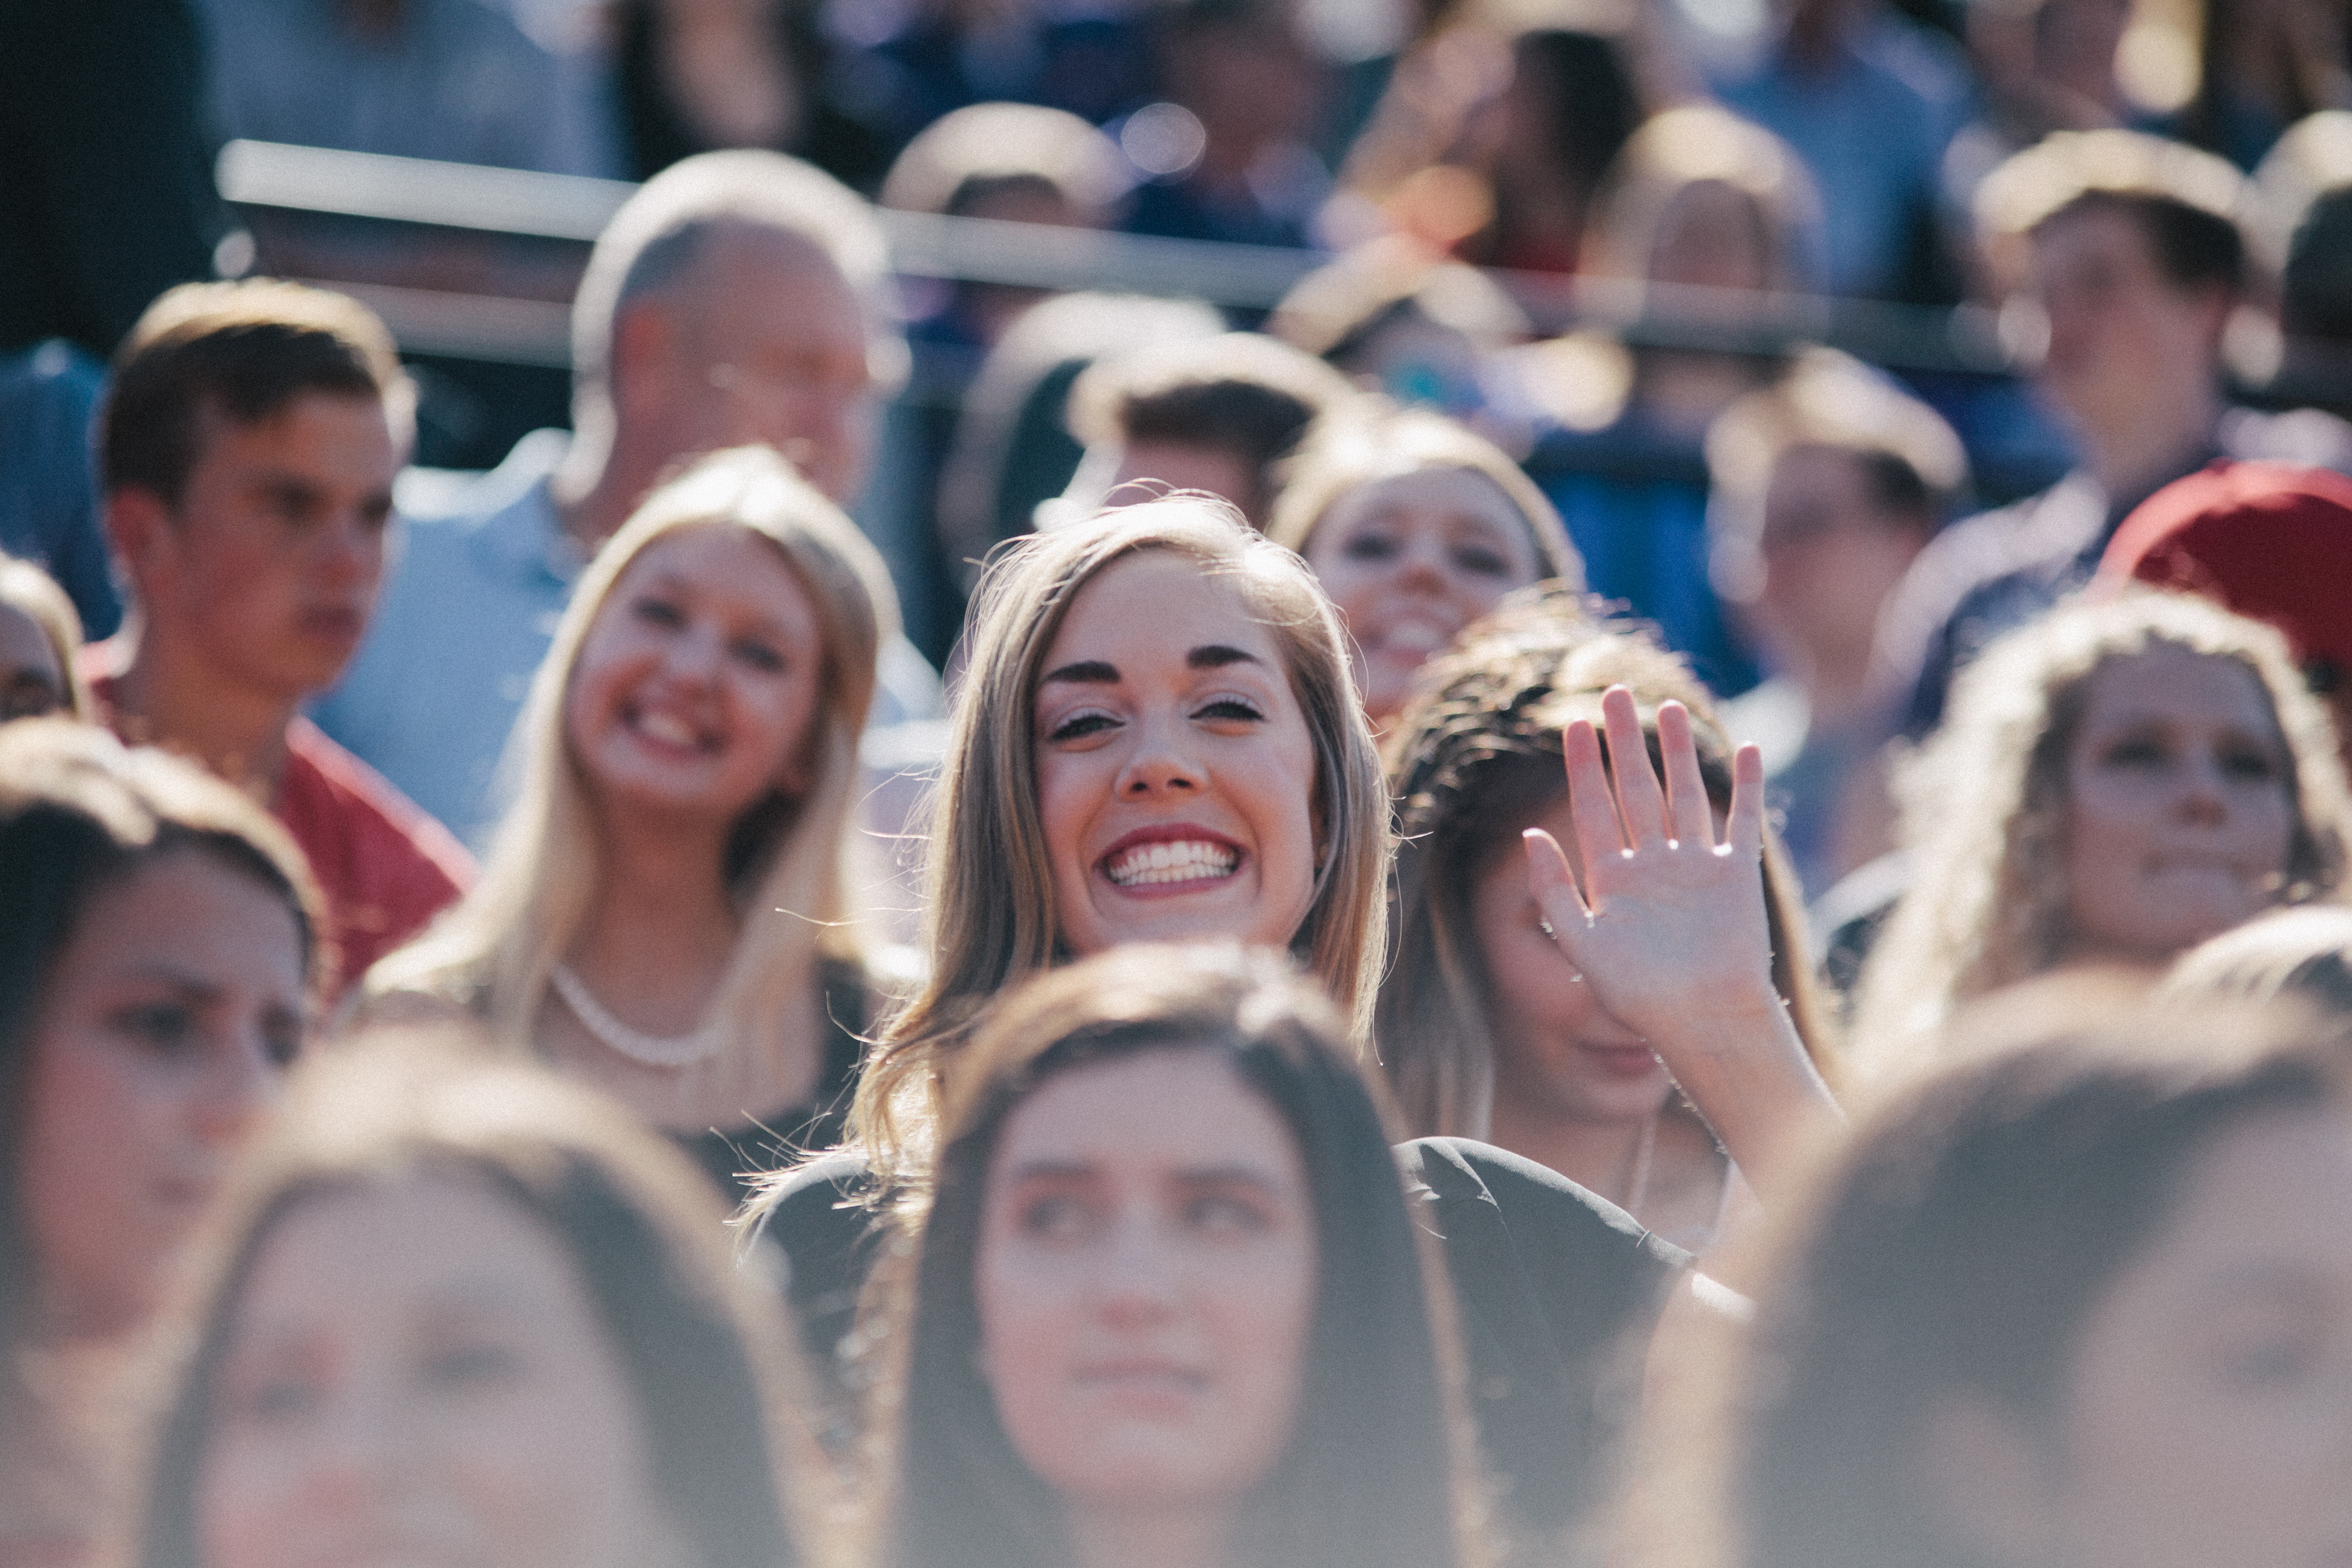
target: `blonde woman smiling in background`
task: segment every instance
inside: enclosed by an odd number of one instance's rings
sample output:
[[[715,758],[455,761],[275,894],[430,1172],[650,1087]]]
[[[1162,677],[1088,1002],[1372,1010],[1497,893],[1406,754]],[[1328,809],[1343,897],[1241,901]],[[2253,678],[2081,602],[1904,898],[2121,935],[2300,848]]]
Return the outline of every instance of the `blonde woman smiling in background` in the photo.
[[[1366,711],[1376,726],[1386,725],[1402,708],[1419,668],[1510,591],[1551,580],[1580,592],[1585,583],[1582,563],[1549,502],[1514,461],[1493,445],[1442,416],[1369,398],[1328,415],[1313,428],[1292,462],[1268,528],[1269,537],[1302,553],[1340,613],[1350,637]]]
[[[507,1043],[613,1094],[655,1126],[681,1136],[711,1175],[732,1192],[737,1173],[772,1161],[776,1144],[829,1142],[856,1067],[867,1001],[850,830],[858,741],[874,691],[877,648],[897,627],[895,602],[880,559],[847,519],[768,448],[744,447],[707,457],[654,492],[589,566],[539,672],[519,728],[521,786],[474,891],[425,936],[371,972],[371,994],[421,994],[459,1005]]]

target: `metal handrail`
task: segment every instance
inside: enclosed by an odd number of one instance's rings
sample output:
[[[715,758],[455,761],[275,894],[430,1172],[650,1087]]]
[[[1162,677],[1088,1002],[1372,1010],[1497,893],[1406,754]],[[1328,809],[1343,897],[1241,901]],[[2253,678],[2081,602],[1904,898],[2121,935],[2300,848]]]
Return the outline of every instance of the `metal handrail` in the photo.
[[[1798,342],[1826,342],[1881,363],[1915,369],[2004,373],[2013,368],[1990,310],[1738,291],[1498,270],[1487,274],[1522,305],[1540,331],[1597,328],[1640,345],[1770,353]],[[233,205],[587,245],[636,187],[625,182],[238,140],[222,149],[215,172],[221,195]],[[894,269],[905,277],[1012,285],[1054,290],[1091,289],[1195,299],[1244,310],[1267,310],[1329,256],[1309,250],[1173,238],[877,209]],[[404,347],[422,352],[561,366],[570,362],[559,306],[418,289],[337,282],[379,310]]]

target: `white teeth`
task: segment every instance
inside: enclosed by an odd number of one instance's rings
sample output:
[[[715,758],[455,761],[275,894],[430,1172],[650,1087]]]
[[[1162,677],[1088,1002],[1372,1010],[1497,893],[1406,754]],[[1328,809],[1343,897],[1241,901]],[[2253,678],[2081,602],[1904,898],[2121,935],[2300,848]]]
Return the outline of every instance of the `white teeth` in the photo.
[[[1236,851],[1227,847],[1204,841],[1161,841],[1137,846],[1115,858],[1106,868],[1106,874],[1114,884],[1123,887],[1172,883],[1231,876],[1239,861]]]
[[[663,743],[685,747],[698,746],[700,738],[693,727],[673,714],[656,711],[640,713],[636,721],[637,729],[648,737]]]

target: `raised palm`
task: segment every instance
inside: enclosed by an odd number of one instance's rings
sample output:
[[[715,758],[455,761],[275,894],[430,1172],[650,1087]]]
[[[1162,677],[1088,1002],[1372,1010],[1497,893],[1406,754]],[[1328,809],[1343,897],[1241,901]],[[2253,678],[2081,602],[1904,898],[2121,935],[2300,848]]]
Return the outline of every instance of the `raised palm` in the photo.
[[[1764,835],[1762,767],[1754,747],[1742,747],[1735,758],[1733,795],[1721,842],[1696,756],[1688,712],[1678,701],[1661,704],[1656,721],[1665,779],[1652,768],[1633,699],[1624,687],[1613,687],[1602,698],[1608,763],[1592,725],[1580,719],[1563,735],[1570,806],[1583,877],[1581,889],[1559,844],[1541,828],[1527,833],[1532,889],[1559,946],[1611,1016],[1651,1042],[1675,1068],[1676,1054],[1706,1045],[1705,1019],[1750,1016],[1759,998],[1771,995],[1770,945],[1760,867]]]

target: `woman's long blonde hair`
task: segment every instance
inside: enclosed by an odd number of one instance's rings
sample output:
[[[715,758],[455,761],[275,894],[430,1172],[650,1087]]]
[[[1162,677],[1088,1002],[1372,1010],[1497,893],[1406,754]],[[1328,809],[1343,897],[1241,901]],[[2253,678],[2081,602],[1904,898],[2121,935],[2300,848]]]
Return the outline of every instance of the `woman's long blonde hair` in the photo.
[[[808,740],[808,790],[796,799],[775,792],[747,810],[730,833],[726,866],[730,895],[746,919],[721,983],[704,1016],[736,1039],[769,1031],[808,984],[817,957],[862,958],[863,938],[852,904],[856,748],[873,698],[879,647],[898,629],[896,598],[880,556],[849,520],[770,448],[751,446],[703,457],[655,490],[588,565],[535,678],[517,729],[521,771],[518,797],[499,824],[482,877],[465,899],[416,942],[381,961],[367,976],[368,995],[425,992],[474,1011],[504,1043],[527,1047],[553,970],[583,927],[603,865],[591,789],[564,725],[565,700],[584,640],[616,585],[643,552],[673,533],[703,527],[737,527],[772,544],[810,596],[824,649],[819,704]]]
[[[1006,986],[1066,960],[1050,857],[1036,796],[1035,694],[1048,652],[1075,599],[1104,569],[1141,552],[1171,551],[1237,584],[1277,647],[1315,747],[1319,854],[1313,900],[1290,949],[1331,994],[1360,1041],[1368,1037],[1385,937],[1389,810],[1379,766],[1336,613],[1298,556],[1258,536],[1225,501],[1184,494],[1108,512],[1087,523],[1021,540],[990,564],[974,601],[970,662],[956,702],[946,759],[937,790],[925,892],[923,945],[931,963],[924,986],[887,1025],[857,1090],[850,1128],[883,1172],[929,1135],[939,1064],[964,1043],[981,1010]]]
[[[2279,901],[2295,902],[2333,894],[2342,881],[2352,810],[2329,717],[2306,689],[2278,632],[2191,596],[2136,591],[2109,603],[2073,603],[1999,640],[1958,678],[1945,726],[1897,771],[1911,880],[1858,981],[1852,1040],[1856,1065],[1877,1076],[1907,1068],[1964,1002],[2055,967],[2070,936],[2065,868],[2066,760],[2087,705],[2091,679],[2107,664],[2169,647],[2243,665],[2263,688],[2293,763],[2284,783],[2294,823]]]

